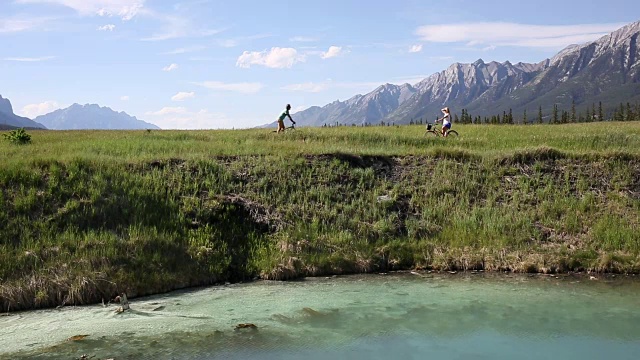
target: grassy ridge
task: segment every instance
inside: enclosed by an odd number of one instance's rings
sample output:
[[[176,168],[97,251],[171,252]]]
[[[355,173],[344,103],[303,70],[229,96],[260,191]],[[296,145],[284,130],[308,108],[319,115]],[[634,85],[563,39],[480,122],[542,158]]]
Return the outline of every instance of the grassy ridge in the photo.
[[[134,296],[189,286],[255,278],[287,279],[299,276],[415,268],[532,271],[590,270],[640,272],[640,125],[636,123],[607,124],[607,132],[602,124],[554,126],[456,126],[460,139],[430,139],[422,137],[422,127],[303,129],[294,133],[277,135],[264,130],[214,131],[128,131],[32,132],[34,145],[16,146],[0,142],[3,161],[0,167],[0,301],[3,310],[98,302],[124,290]]]

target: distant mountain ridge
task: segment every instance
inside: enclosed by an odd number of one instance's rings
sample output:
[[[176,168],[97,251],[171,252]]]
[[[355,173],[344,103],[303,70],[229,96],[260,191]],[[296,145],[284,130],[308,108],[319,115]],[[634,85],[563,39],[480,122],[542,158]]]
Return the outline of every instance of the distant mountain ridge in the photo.
[[[361,124],[377,122],[384,118],[397,108],[413,95],[416,91],[414,87],[408,84],[401,85],[385,84],[380,86],[370,93],[365,95],[357,95],[343,102],[336,101],[321,108],[317,106],[312,107],[296,114],[295,120],[296,122],[302,117],[301,122],[306,126],[321,126],[324,124],[334,124],[336,121],[344,124],[344,120],[347,116],[352,123]]]
[[[43,129],[46,127],[44,125],[36,122],[25,117],[22,117],[14,114],[12,104],[8,99],[4,98],[0,95],[0,125],[5,129],[18,128],[22,127],[26,128]]]
[[[156,129],[161,129],[157,126],[140,120],[123,112],[117,112],[108,107],[101,107],[96,104],[88,104],[82,105],[78,104],[74,104],[69,107],[64,109],[60,109],[45,115],[39,116],[34,120],[40,122],[50,129],[57,130],[99,129],[112,130]]]
[[[503,63],[493,62],[486,63],[481,59],[471,64],[455,63],[444,71],[435,74],[414,85],[417,90],[415,95],[382,120],[389,122],[406,123],[412,120],[424,117],[430,119],[439,115],[442,107],[447,106],[455,111],[465,107],[482,98],[496,98],[510,95],[532,80],[537,74],[548,66],[548,60],[536,64],[518,63],[514,65],[508,61]],[[489,113],[491,109],[480,109],[480,113]]]
[[[471,64],[454,63],[443,71],[432,75],[414,85],[382,85],[366,95],[357,95],[345,101],[336,101],[322,107],[315,106],[295,114],[294,120],[302,126],[320,126],[324,124],[375,124],[381,121],[402,124],[419,119],[432,120],[441,114],[440,109],[447,105],[457,114],[464,108],[472,115],[490,116],[511,109],[517,115],[526,110],[533,115],[540,106],[545,114],[550,113],[554,104],[567,109],[574,103],[579,107],[586,107],[600,100],[608,106],[616,106],[621,102],[640,102],[640,48],[637,41],[640,34],[640,22],[634,22],[595,41],[579,45],[570,45],[551,58],[537,63],[485,62],[481,59]]]

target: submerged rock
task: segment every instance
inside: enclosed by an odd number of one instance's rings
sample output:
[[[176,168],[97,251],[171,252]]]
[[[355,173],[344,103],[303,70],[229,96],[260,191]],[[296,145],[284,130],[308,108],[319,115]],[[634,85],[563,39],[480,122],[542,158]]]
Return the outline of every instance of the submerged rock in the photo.
[[[256,330],[258,329],[256,325],[251,323],[243,323],[236,325],[236,326],[234,330],[248,329],[252,330]]]
[[[77,336],[73,336],[67,339],[67,341],[79,341],[84,339],[90,335],[75,335]]]
[[[311,308],[307,307],[304,307],[302,310],[302,312],[310,316],[320,316],[325,315],[320,312]]]

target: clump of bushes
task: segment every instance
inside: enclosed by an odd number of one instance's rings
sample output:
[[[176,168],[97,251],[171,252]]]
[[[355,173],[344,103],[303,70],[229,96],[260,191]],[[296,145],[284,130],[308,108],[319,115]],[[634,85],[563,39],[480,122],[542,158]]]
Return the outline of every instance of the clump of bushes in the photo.
[[[31,141],[31,135],[30,135],[26,132],[24,128],[21,128],[10,131],[8,134],[3,134],[3,137],[7,140],[15,144],[21,145],[25,144],[29,144]]]

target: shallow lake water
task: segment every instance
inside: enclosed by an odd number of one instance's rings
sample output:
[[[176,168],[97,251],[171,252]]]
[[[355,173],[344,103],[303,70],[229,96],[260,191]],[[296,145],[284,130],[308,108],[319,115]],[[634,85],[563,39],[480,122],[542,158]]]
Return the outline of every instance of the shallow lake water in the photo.
[[[115,314],[116,306],[97,305],[18,313],[0,317],[0,359],[38,358],[43,359],[76,359],[84,355],[98,359],[426,359],[640,359],[640,281],[627,277],[602,277],[590,281],[588,276],[547,276],[419,273],[408,274],[367,275],[309,279],[293,282],[258,282],[206,288],[131,300],[131,311]],[[240,323],[253,323],[258,329],[234,329]],[[89,335],[78,341],[66,340],[76,335]]]

